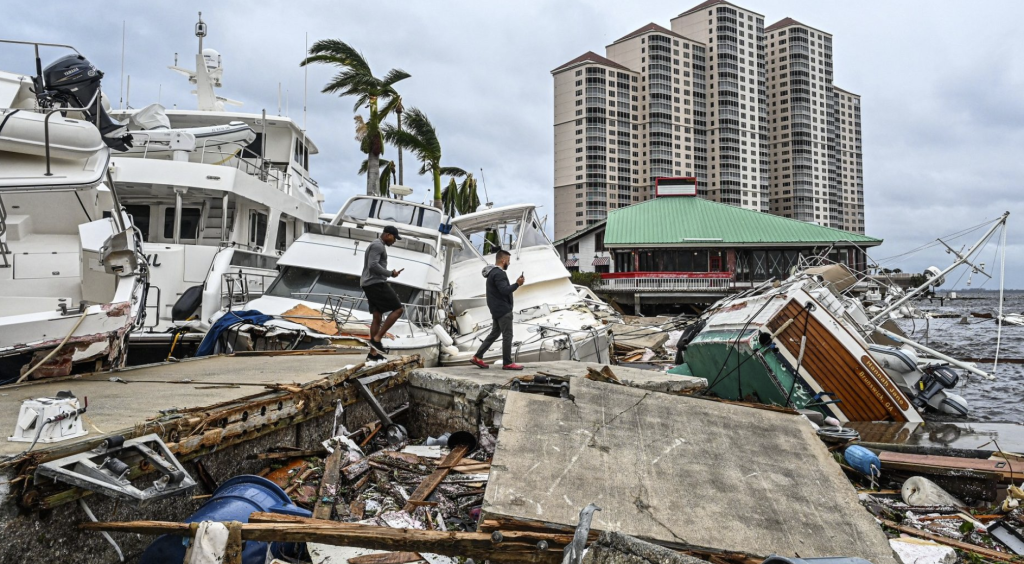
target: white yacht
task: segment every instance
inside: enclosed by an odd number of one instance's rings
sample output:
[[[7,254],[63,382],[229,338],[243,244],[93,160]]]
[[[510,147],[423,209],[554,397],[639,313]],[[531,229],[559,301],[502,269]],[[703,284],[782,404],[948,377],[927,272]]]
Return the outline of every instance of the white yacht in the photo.
[[[486,304],[483,267],[493,265],[498,249],[508,250],[512,255],[508,273],[509,279],[514,280],[522,273],[527,283],[514,293],[514,318],[513,361],[518,362],[557,360],[575,360],[591,362],[608,362],[610,341],[607,328],[598,315],[604,316],[609,308],[598,300],[588,299],[571,282],[571,277],[544,231],[533,204],[519,204],[474,212],[454,219],[452,233],[465,238],[464,248],[454,256],[448,286],[456,354],[441,354],[441,364],[467,364],[490,329],[491,317]],[[501,342],[499,338],[484,357],[487,362],[501,361]]]
[[[110,182],[111,147],[124,149],[130,141],[120,124],[108,118],[99,85],[103,74],[71,46],[0,40],[5,52],[34,47],[36,76],[0,71],[0,383],[67,375],[73,373],[120,366],[124,362],[126,336],[143,321],[147,266],[141,252],[141,238],[119,206],[117,190]],[[43,69],[39,48],[49,53],[54,49],[74,51]]]
[[[307,224],[304,232],[277,262],[280,272],[263,296],[237,309],[254,310],[276,318],[266,323],[284,329],[298,329],[316,338],[305,342],[315,344],[327,342],[362,341],[368,340],[371,315],[359,284],[366,248],[390,224],[398,229],[401,239],[388,249],[388,268],[404,271],[389,281],[404,305],[404,314],[382,341],[395,354],[419,354],[426,366],[436,365],[447,333],[438,325],[444,322],[443,297],[451,256],[464,247],[458,235],[442,233],[439,229],[442,218],[440,210],[426,205],[384,197],[356,196],[351,198],[329,224]]]
[[[170,69],[185,75],[194,86],[198,104],[195,110],[167,109],[155,104],[136,110],[111,111],[112,116],[126,122],[135,142],[130,150],[113,155],[110,170],[123,206],[142,236],[144,253],[149,263],[148,313],[143,330],[132,334],[132,344],[154,343],[164,351],[182,329],[202,333],[209,329],[211,318],[229,304],[239,305],[263,293],[263,281],[275,275],[278,257],[304,232],[306,224],[317,222],[322,210],[323,195],[309,174],[309,157],[319,151],[297,123],[285,116],[225,111],[225,104],[242,104],[216,95],[215,87],[221,87],[224,70],[220,53],[202,46],[207,25],[200,20],[195,30],[200,42],[193,71],[174,65]]]

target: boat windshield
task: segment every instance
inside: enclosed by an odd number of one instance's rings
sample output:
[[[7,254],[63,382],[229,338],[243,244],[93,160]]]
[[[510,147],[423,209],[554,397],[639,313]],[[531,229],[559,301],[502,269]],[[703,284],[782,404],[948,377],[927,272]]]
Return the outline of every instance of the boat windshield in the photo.
[[[482,257],[469,239],[457,228],[453,228],[450,234],[460,239],[462,244],[461,248],[456,249],[452,258],[452,263],[455,264],[469,260],[477,259],[483,261]]]
[[[396,223],[437,229],[441,222],[441,214],[440,210],[400,200],[364,197],[355,197],[350,200],[335,221],[364,221],[371,218]]]
[[[329,271],[323,271],[293,266],[286,266],[267,291],[266,295],[318,302],[324,301],[330,296],[355,298],[348,303],[355,302],[354,310],[368,311],[359,282],[359,276]],[[403,304],[414,303],[420,293],[419,289],[393,282],[389,282]]]
[[[533,209],[525,211],[521,216],[499,218],[493,223],[482,225],[466,234],[475,250],[483,256],[495,253],[500,249],[511,250],[540,246],[551,246]]]

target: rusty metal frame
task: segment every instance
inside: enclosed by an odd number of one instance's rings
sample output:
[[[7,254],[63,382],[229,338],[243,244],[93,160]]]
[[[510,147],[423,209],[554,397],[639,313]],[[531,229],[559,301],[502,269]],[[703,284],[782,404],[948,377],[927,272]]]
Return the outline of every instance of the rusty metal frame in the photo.
[[[374,382],[371,386],[374,395],[378,395],[407,382],[410,371],[423,366],[418,354],[398,358],[368,368],[361,364],[334,372],[320,379],[301,385],[270,385],[271,390],[208,406],[166,412],[162,416],[130,428],[111,432],[88,441],[36,451],[0,465],[0,470],[14,468],[15,474],[11,481],[11,496],[15,496],[20,507],[31,510],[50,509],[79,499],[93,493],[83,489],[52,483],[34,483],[33,476],[39,464],[91,450],[108,436],[121,435],[128,439],[156,433],[182,463],[224,448],[240,444],[332,412],[339,401],[346,406],[363,401],[352,379],[394,371],[394,376]],[[131,468],[128,477],[132,480],[155,471],[143,459],[125,460]]]

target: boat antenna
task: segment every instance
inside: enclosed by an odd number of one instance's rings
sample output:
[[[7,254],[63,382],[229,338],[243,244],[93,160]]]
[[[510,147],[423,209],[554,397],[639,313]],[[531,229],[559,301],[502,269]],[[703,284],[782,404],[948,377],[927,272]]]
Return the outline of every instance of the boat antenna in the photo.
[[[303,125],[302,129],[303,135],[303,142],[305,139],[307,108],[308,78],[308,69],[309,65],[304,65],[304,82],[303,105]],[[303,57],[304,61],[308,54],[308,31],[305,34],[305,48]]]
[[[130,75],[128,75],[127,80],[125,96],[125,109],[131,109],[130,106]]]
[[[125,49],[126,27],[126,21],[123,19],[122,26],[122,43],[121,64],[121,68],[119,90],[120,90],[119,109],[124,109],[124,71]]]
[[[487,201],[485,205],[489,208],[493,207],[493,202],[490,200],[486,186],[486,183],[484,175],[484,171],[482,167],[480,168],[481,176],[481,182],[484,188],[485,192],[485,197]]]

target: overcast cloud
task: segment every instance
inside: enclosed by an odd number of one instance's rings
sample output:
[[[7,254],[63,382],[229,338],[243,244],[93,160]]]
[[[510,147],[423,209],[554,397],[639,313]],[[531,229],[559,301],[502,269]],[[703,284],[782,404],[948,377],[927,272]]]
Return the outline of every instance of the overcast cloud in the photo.
[[[506,2],[379,1],[375,2],[238,1],[198,2],[92,2],[56,0],[44,3],[19,3],[6,6],[0,37],[73,44],[105,72],[104,90],[112,100],[119,100],[122,20],[127,23],[125,72],[131,76],[130,105],[140,107],[159,100],[167,107],[193,108],[195,103],[184,78],[166,69],[177,51],[181,65],[192,68],[197,42],[192,30],[199,9],[210,30],[205,44],[221,52],[225,67],[223,96],[244,101],[243,112],[277,111],[279,81],[286,92],[285,112],[301,123],[304,39],[339,38],[361,49],[378,75],[395,66],[413,75],[399,85],[407,105],[422,108],[438,128],[447,164],[485,173],[489,197],[498,205],[530,200],[552,210],[552,69],[590,49],[604,55],[604,46],[650,21],[668,27],[671,18],[695,5],[699,0],[634,2],[565,0]],[[1024,288],[1024,206],[1019,205],[1024,168],[1024,54],[1019,32],[1024,3],[893,2],[881,1],[847,2],[753,0],[736,3],[766,16],[766,25],[788,16],[834,35],[835,85],[862,95],[867,234],[887,240],[873,255],[879,258],[900,254],[936,238],[1012,211],[1007,252],[1007,288]],[[318,93],[333,72],[326,67],[309,68],[308,133],[321,149],[310,168],[326,194],[325,211],[336,211],[349,196],[364,191],[365,179],[355,174],[363,157],[353,137],[352,101]],[[946,266],[950,256],[932,249],[890,266],[918,272],[932,264]],[[3,69],[32,72],[30,51],[0,47]],[[416,188],[416,200],[425,199],[430,182],[407,160],[405,183]],[[994,246],[981,259],[992,267]],[[995,290],[997,280],[984,285]]]

